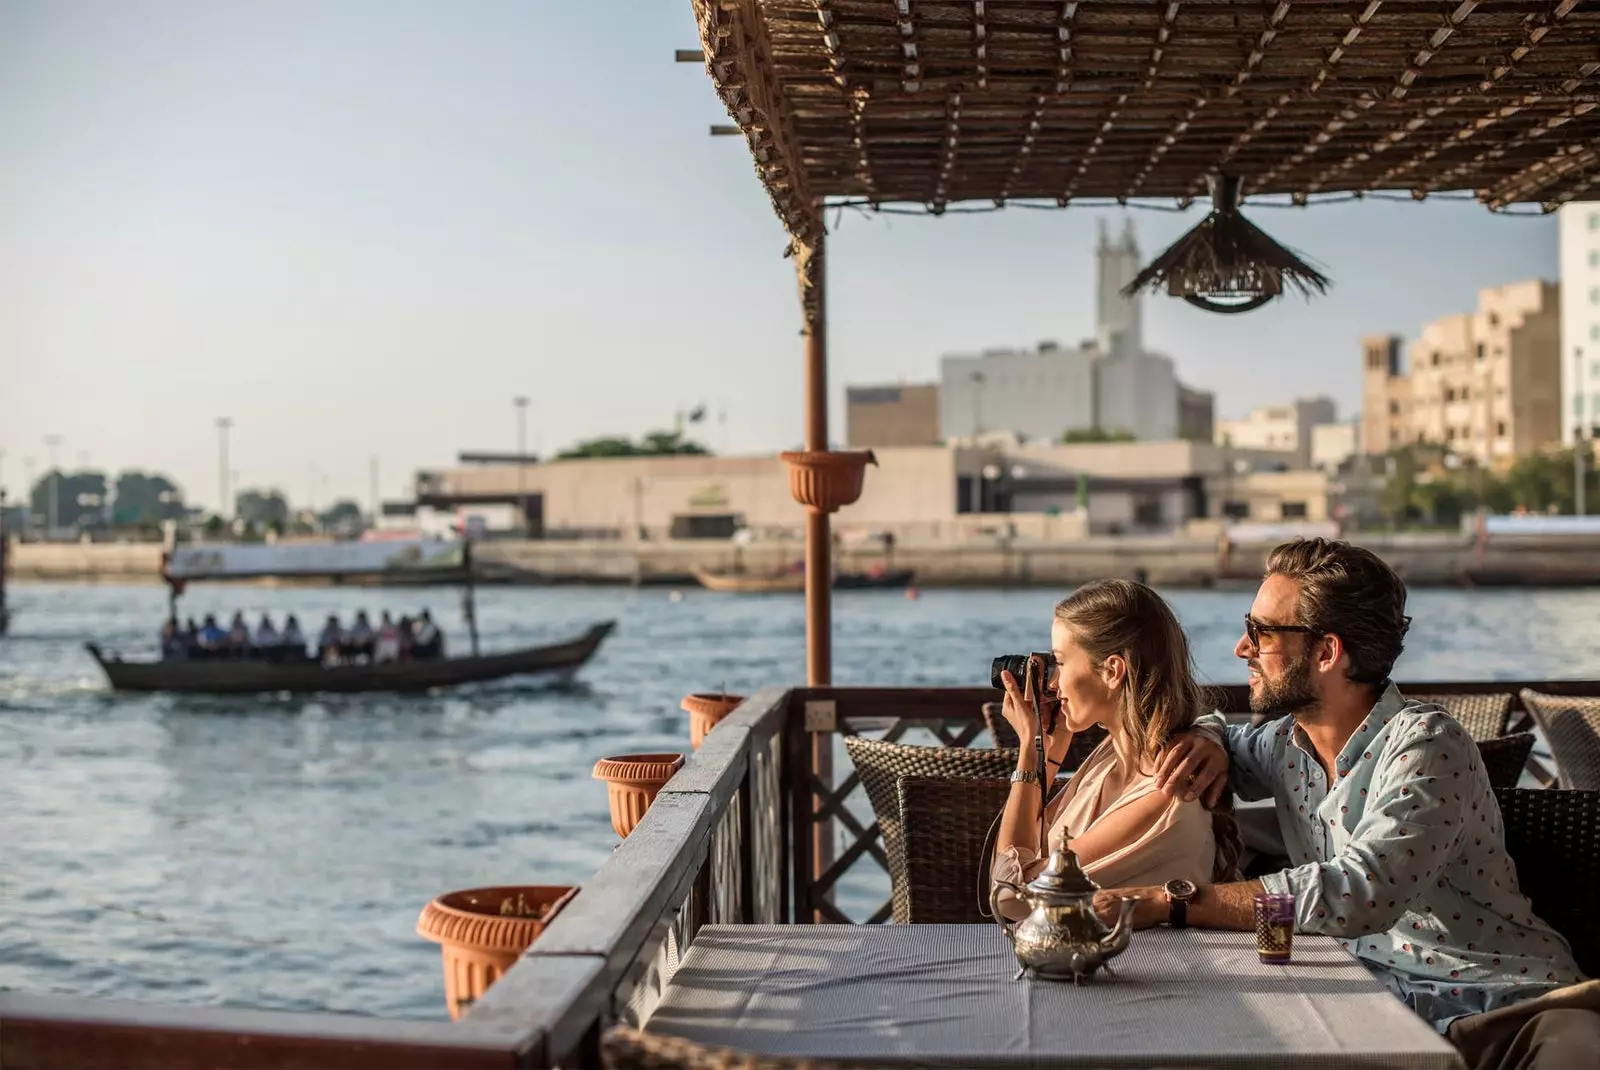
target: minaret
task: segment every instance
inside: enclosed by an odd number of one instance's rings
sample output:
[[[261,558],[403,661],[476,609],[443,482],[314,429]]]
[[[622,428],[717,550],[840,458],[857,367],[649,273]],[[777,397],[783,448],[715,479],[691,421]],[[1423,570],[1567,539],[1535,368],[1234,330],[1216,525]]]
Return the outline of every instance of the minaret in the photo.
[[[1096,251],[1097,269],[1097,333],[1102,355],[1143,352],[1141,295],[1126,297],[1121,292],[1137,275],[1141,268],[1141,260],[1131,219],[1126,220],[1122,234],[1116,244],[1112,243],[1106,221],[1102,218],[1099,222]]]

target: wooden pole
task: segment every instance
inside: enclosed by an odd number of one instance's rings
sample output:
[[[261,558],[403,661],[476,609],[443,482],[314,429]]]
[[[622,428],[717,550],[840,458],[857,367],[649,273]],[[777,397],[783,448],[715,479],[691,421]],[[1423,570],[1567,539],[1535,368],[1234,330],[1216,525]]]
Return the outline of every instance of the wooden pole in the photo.
[[[828,450],[826,302],[826,269],[823,239],[818,237],[801,267],[801,289],[806,313],[805,336],[805,449],[811,452]],[[829,514],[811,509],[807,515],[805,550],[805,588],[807,631],[807,682],[812,688],[831,685],[831,527]]]

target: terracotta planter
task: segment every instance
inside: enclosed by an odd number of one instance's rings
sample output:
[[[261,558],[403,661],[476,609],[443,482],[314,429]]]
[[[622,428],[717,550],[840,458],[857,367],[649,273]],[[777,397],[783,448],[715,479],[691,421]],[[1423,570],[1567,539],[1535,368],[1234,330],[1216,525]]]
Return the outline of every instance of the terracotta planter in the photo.
[[[572,886],[508,886],[457,891],[439,896],[425,907],[418,921],[416,933],[441,945],[447,1003],[452,1019],[458,1020],[468,1006],[484,994],[514,963],[579,890]]]
[[[858,500],[863,489],[865,465],[877,463],[872,451],[793,451],[781,453],[781,459],[789,466],[790,486],[792,497],[815,512],[831,513]]]
[[[593,777],[607,782],[612,826],[619,836],[626,837],[640,821],[661,789],[684,763],[684,755],[657,753],[614,756],[602,759],[594,766]]]
[[[699,749],[707,733],[744,701],[744,696],[721,694],[687,694],[680,707],[690,714],[690,733],[692,748]]]

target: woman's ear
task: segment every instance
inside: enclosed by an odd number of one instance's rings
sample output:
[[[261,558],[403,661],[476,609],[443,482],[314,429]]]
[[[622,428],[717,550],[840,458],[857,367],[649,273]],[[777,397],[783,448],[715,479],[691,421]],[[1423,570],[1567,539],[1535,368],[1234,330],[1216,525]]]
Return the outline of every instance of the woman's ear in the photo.
[[[1126,680],[1128,667],[1126,659],[1121,654],[1113,654],[1106,658],[1100,667],[1100,674],[1104,683],[1108,690],[1114,692],[1120,689]]]

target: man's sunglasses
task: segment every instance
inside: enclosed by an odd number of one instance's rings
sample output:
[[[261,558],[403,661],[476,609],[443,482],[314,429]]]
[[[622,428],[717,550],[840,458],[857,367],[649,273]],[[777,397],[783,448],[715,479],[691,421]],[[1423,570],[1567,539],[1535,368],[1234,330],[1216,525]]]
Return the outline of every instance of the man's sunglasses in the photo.
[[[1279,625],[1265,624],[1257,621],[1248,613],[1245,617],[1245,633],[1251,645],[1259,648],[1261,635],[1272,633],[1288,633],[1319,634],[1317,629],[1301,625]]]

